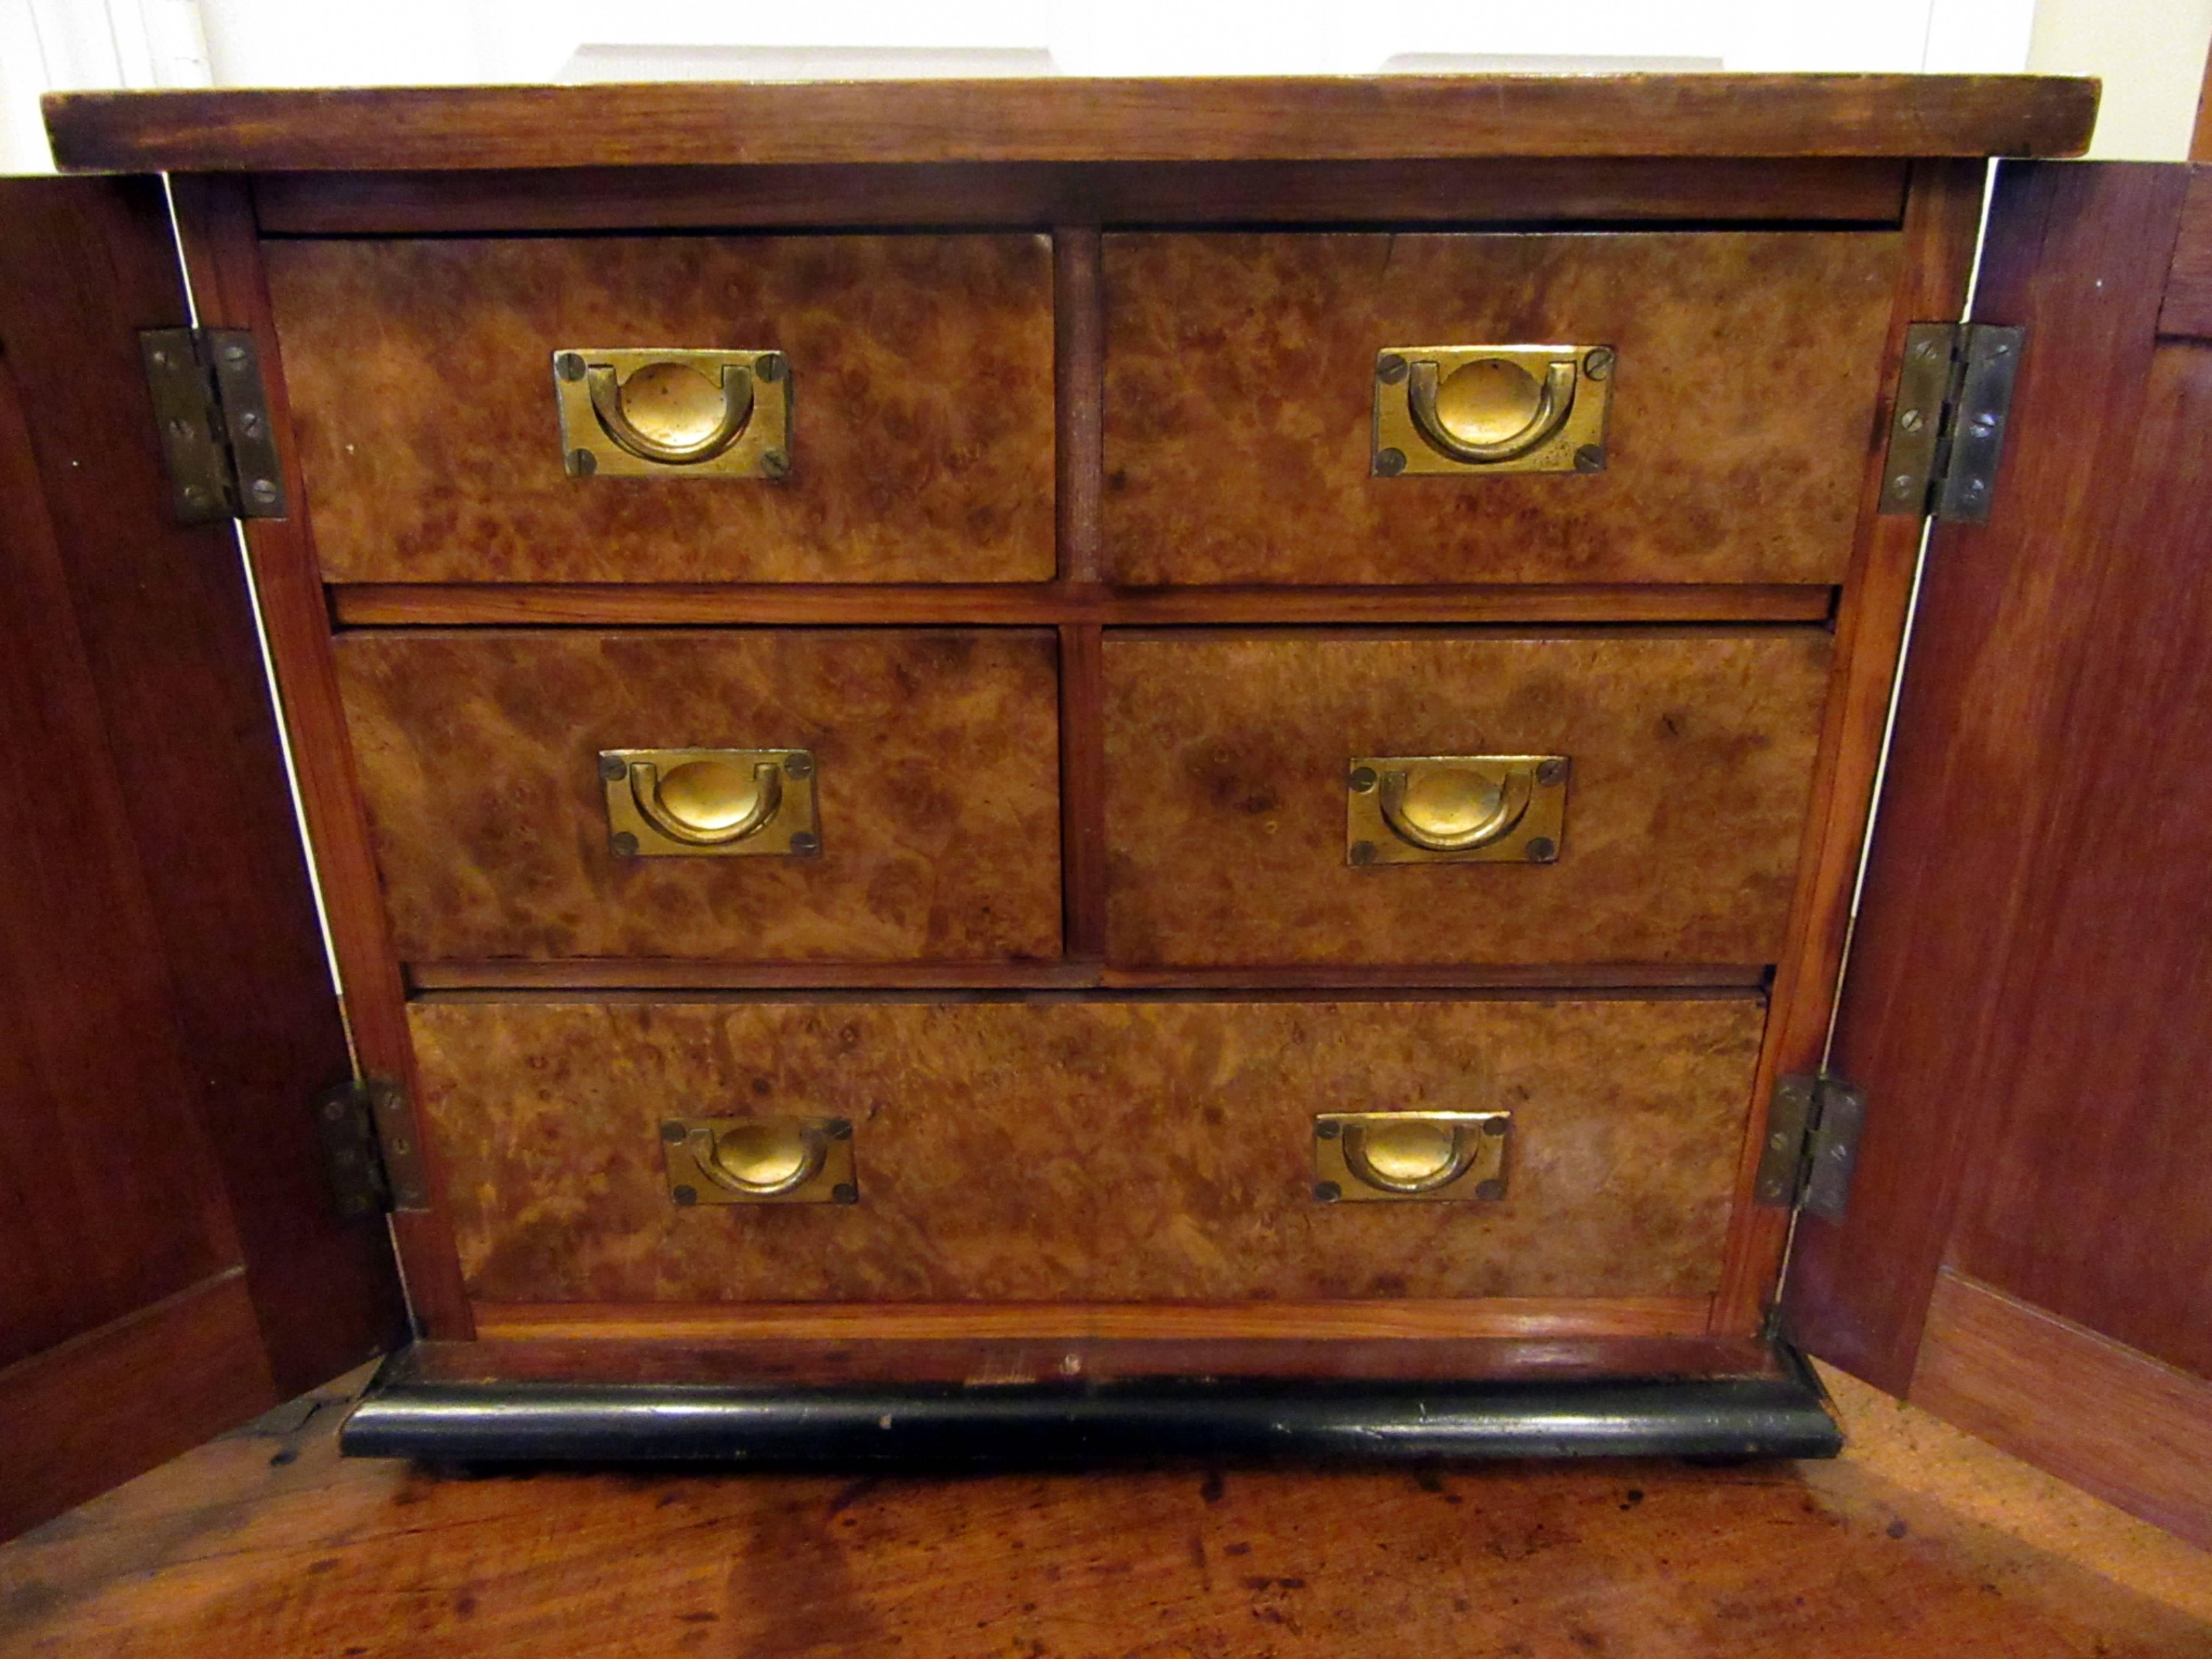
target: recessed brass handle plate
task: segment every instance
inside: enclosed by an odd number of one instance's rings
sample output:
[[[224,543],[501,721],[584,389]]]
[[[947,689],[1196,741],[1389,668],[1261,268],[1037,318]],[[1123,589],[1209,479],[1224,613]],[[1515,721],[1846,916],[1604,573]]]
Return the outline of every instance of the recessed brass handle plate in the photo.
[[[1506,1195],[1507,1156],[1512,1126],[1510,1112],[1405,1111],[1321,1114],[1313,1120],[1315,1196],[1320,1201],[1496,1201]]]
[[[820,849],[814,757],[805,750],[671,748],[599,750],[597,761],[607,811],[611,849],[619,857],[685,856],[817,856]]]
[[[1551,863],[1557,860],[1563,843],[1565,797],[1571,763],[1567,757],[1556,755],[1354,756],[1346,772],[1346,862],[1353,866],[1451,862]]]
[[[837,1117],[681,1119],[665,1121],[659,1130],[671,1198],[677,1206],[758,1204],[851,1204],[858,1202],[851,1123]]]
[[[1608,346],[1525,345],[1391,346],[1379,351],[1375,362],[1371,471],[1377,477],[1518,472],[1596,472],[1606,467],[1606,430],[1616,355]]]
[[[567,348],[552,354],[564,469],[570,477],[782,478],[791,466],[792,378],[787,360],[777,351]]]

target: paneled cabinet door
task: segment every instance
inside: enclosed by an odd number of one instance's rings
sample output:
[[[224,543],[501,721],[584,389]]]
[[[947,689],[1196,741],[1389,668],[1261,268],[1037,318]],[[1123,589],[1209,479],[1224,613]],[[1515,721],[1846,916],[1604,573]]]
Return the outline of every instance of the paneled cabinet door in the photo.
[[[1805,1346],[2203,1544],[2212,1540],[2212,1115],[2203,1109],[2212,1025],[2212,167],[2031,162],[2002,168],[1975,305],[1976,320],[2028,331],[1990,522],[1936,527],[1832,1063],[1871,1097],[1855,1187],[1843,1221],[1802,1218],[1784,1295],[1789,1331]]]
[[[381,1216],[340,1220],[320,1165],[310,1102],[349,1073],[348,1046],[321,946],[233,526],[179,526],[172,518],[138,331],[183,325],[188,311],[159,179],[110,177],[0,180],[0,762],[13,781],[0,802],[0,1537],[19,1531],[374,1355],[404,1328],[398,1285]]]

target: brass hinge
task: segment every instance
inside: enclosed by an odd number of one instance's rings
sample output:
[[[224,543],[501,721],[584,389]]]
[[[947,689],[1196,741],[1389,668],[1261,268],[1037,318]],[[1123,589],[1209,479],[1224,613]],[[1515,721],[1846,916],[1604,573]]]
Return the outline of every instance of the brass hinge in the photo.
[[[404,1091],[386,1079],[349,1079],[325,1091],[315,1099],[314,1113],[334,1195],[341,1215],[349,1218],[386,1212],[428,1210],[430,1202],[419,1139]]]
[[[287,511],[282,471],[254,341],[250,331],[173,328],[140,331],[140,341],[176,519],[182,524],[204,524],[228,518],[283,518]]]
[[[1989,518],[2012,394],[2025,342],[2025,329],[1978,324],[1916,324],[1909,326],[1887,451],[1880,514],[1890,515],[1935,516],[1939,521],[1985,523]]]
[[[1763,1205],[1803,1209],[1830,1222],[1843,1219],[1856,1164],[1865,1109],[1864,1091],[1840,1077],[1795,1074],[1781,1077],[1775,1085],[1754,1189],[1755,1201]]]

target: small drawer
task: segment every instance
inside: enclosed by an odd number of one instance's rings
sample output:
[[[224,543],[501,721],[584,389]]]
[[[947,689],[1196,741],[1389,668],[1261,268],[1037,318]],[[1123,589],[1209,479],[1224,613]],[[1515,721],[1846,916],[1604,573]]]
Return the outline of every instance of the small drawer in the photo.
[[[730,962],[957,962],[1054,957],[1060,947],[1055,641],[1042,630],[354,631],[336,642],[342,692],[400,957],[411,963],[645,957]]]
[[[1764,1014],[1755,995],[1661,1000],[998,1003],[574,1002],[428,999],[411,1006],[425,1128],[441,1148],[467,1288],[480,1302],[1115,1302],[1709,1295],[1717,1286]],[[1341,1176],[1342,1114],[1444,1113],[1510,1124],[1486,1194],[1359,1203],[1323,1191],[1316,1174]],[[728,1183],[829,1182],[823,1201],[708,1201],[697,1158],[729,1146]],[[1406,1151],[1370,1121],[1365,1168]]]
[[[1044,238],[1025,235],[277,240],[264,252],[321,568],[331,582],[991,582],[1049,580],[1054,573],[1052,258]],[[579,447],[606,460],[570,461]]]
[[[1600,632],[1534,639],[1443,632],[1404,637],[1274,634],[1109,634],[1104,660],[1109,963],[1135,968],[1283,965],[1695,963],[1755,965],[1778,960],[1799,852],[1832,651],[1825,630],[1792,629],[1730,633]]]
[[[1127,584],[1838,583],[1845,574],[1875,412],[1901,239],[1892,232],[1703,232],[1522,234],[1139,234],[1107,238],[1104,533],[1110,579]],[[1501,458],[1456,461],[1443,448],[1472,442]]]

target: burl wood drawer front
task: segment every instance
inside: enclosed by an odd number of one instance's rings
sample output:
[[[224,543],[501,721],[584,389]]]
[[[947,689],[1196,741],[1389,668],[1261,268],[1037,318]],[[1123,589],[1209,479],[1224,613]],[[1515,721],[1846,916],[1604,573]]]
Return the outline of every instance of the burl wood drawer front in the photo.
[[[1844,576],[1877,405],[1881,363],[1901,243],[1893,233],[1716,233],[1543,234],[1137,234],[1108,237],[1103,258],[1107,313],[1104,525],[1108,571],[1121,583],[1838,582]],[[1604,471],[1469,477],[1370,477],[1376,357],[1387,347],[1523,344],[1604,345],[1615,350]]]
[[[1052,258],[1044,238],[1023,235],[271,240],[264,254],[319,554],[331,581],[1015,581],[1054,574]],[[789,362],[793,432],[788,477],[769,479],[568,477],[564,471],[551,357],[563,348],[774,349]]]
[[[1043,630],[741,630],[349,632],[336,642],[342,691],[400,957],[408,961],[626,957],[717,960],[950,961],[1054,957],[1060,949],[1055,642]],[[820,848],[815,857],[617,857],[599,765],[601,750],[654,747],[787,748],[810,751]]]
[[[441,1148],[470,1294],[482,1301],[1187,1300],[1702,1294],[1715,1288],[1762,1021],[1758,999],[1291,1003],[624,1004],[430,999],[411,1008],[428,1128]],[[1313,1196],[1312,1118],[1317,1111],[1510,1109],[1516,1127],[1505,1198],[1488,1203],[1322,1204]],[[857,1204],[678,1207],[671,1199],[658,1127],[667,1118],[835,1115],[851,1121]]]
[[[1832,653],[1826,632],[1810,628],[1668,634],[1620,630],[1521,638],[1468,633],[1386,637],[1283,634],[1109,634],[1104,648],[1109,961],[1131,967],[1289,964],[1770,963],[1782,949]],[[1565,757],[1565,825],[1554,862],[1349,863],[1346,775],[1356,757],[1493,754]]]

